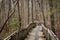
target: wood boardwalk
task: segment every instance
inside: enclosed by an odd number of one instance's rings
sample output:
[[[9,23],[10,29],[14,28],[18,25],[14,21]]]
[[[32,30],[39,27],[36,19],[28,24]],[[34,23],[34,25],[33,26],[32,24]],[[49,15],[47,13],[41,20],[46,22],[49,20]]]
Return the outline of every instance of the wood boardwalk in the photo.
[[[45,36],[42,31],[42,27],[40,26],[35,26],[37,27],[32,30],[31,29],[31,33],[30,31],[29,34],[25,40],[45,40],[47,39],[43,36]]]

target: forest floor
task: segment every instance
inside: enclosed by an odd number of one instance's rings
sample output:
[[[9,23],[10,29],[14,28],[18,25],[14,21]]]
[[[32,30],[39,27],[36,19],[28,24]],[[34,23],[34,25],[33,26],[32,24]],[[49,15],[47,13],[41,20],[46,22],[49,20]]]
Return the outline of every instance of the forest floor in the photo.
[[[17,27],[9,27],[9,30],[5,30],[5,28],[0,34],[0,39],[2,39],[2,40],[8,36],[12,33],[17,30]]]
[[[18,22],[17,18],[13,17],[13,19],[12,17],[10,21],[9,19],[9,24],[7,28],[5,25],[5,27],[1,33],[0,34],[0,39],[2,39],[2,40],[12,33],[17,30],[19,25]]]

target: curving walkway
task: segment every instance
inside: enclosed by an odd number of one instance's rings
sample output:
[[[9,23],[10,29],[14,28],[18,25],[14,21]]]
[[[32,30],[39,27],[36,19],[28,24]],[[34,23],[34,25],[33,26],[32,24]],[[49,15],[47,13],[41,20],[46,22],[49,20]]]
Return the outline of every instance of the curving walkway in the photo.
[[[35,28],[30,32],[29,33],[29,34],[25,40],[46,40],[46,38],[44,38],[44,35],[42,31],[42,26],[36,26],[36,28]]]

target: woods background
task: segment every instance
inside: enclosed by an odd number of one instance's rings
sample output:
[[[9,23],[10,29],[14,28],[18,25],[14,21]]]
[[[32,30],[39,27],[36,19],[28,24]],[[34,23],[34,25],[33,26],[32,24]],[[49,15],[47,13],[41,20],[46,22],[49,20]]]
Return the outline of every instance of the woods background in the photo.
[[[4,28],[0,35],[1,35],[0,38],[6,38],[4,37],[6,36],[17,30],[20,28],[21,29],[27,28],[27,25],[35,21],[35,20],[39,20],[38,21],[45,24],[47,28],[51,29],[60,39],[60,0],[0,0],[0,31],[3,26]],[[7,20],[8,20],[8,21],[7,22]],[[5,24],[5,25],[4,26],[4,24]],[[4,35],[5,35],[5,36],[4,36]]]

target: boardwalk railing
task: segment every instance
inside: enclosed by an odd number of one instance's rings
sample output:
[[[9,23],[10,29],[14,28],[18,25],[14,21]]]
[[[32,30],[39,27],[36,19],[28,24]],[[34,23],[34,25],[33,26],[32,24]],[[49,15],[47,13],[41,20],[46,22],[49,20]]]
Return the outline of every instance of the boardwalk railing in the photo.
[[[43,31],[47,40],[59,40],[59,38],[52,32],[53,31],[47,28],[42,24]]]
[[[18,32],[18,30],[14,32],[6,38],[3,40],[7,40],[11,39],[11,36],[16,35]]]

